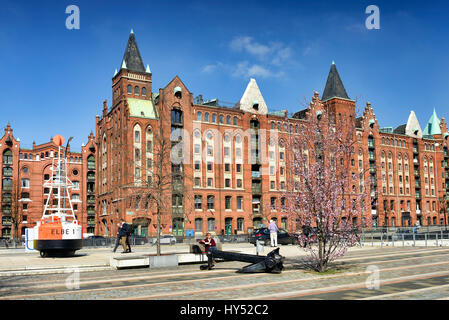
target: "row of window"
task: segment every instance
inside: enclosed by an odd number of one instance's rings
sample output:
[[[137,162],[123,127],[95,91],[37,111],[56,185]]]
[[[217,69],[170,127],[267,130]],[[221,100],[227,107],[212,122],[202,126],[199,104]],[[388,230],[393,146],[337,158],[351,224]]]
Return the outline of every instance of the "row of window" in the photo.
[[[391,138],[392,139],[388,138],[382,137],[382,144],[385,145],[389,145],[399,147],[406,148],[406,142],[404,140],[400,140]]]
[[[128,95],[130,95],[134,94],[136,96],[140,96],[138,95],[145,96],[147,95],[147,88],[145,87],[140,88],[139,86],[134,86],[134,89],[132,85],[128,85],[127,87],[127,91]],[[119,93],[116,91],[115,95],[117,96]]]
[[[210,116],[209,112],[205,112],[204,115],[204,122],[206,122],[217,123],[217,114],[214,113]],[[218,117],[218,123],[222,124],[224,124],[225,122],[225,116],[220,114]],[[203,121],[203,115],[201,111],[197,111],[197,121]],[[238,117],[234,116],[232,119],[232,125],[238,126]],[[231,125],[231,116],[227,114],[226,118],[226,122],[227,125]]]
[[[195,210],[203,210],[203,195],[194,195],[194,204]],[[206,198],[206,206],[207,210],[215,210],[215,196],[209,194]],[[232,210],[232,196],[225,196],[225,210]],[[236,210],[243,210],[243,196],[236,196]],[[274,210],[280,209],[277,205],[278,198],[274,197],[271,197],[270,200],[271,209]],[[280,201],[281,208],[284,208],[286,204],[286,200],[283,196]]]
[[[287,125],[289,124],[284,123],[283,125],[279,122],[277,122],[277,125],[273,120],[271,123],[271,130],[275,130],[277,128],[278,131],[288,132],[289,133],[293,133],[293,125],[291,124]],[[294,130],[295,133],[298,133],[298,125],[295,125]]]
[[[395,201],[393,200],[388,201],[384,199],[383,204],[383,208],[385,212],[391,211],[395,211]],[[407,203],[406,204],[404,200],[400,200],[400,205],[399,210],[401,211],[405,211],[410,212],[411,208],[411,201],[407,201]],[[436,210],[436,201],[428,202],[427,200],[426,205],[427,212],[433,211],[434,213]],[[419,202],[416,205],[416,210],[421,210],[419,206]]]

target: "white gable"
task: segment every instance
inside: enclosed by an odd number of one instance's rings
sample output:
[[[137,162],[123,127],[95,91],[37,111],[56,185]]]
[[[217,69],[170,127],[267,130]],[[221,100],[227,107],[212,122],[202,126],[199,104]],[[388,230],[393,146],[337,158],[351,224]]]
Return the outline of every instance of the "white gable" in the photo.
[[[263,97],[257,84],[256,80],[252,78],[249,83],[240,101],[240,109],[245,112],[249,112],[254,113],[265,115],[268,113],[268,109]]]
[[[412,137],[422,138],[422,131],[419,124],[418,120],[414,111],[411,111],[406,127],[405,132],[406,135]]]

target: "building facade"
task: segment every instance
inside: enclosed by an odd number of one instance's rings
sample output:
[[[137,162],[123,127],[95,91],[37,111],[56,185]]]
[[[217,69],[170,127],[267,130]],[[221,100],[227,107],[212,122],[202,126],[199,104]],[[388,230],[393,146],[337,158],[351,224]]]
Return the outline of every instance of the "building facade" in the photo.
[[[104,101],[102,117],[97,116],[96,123],[98,142],[98,193],[97,202],[98,212],[97,229],[101,235],[116,232],[116,223],[122,218],[139,226],[137,234],[146,236],[156,234],[154,208],[145,204],[141,196],[133,196],[128,186],[143,187],[151,182],[157,155],[154,150],[159,142],[154,137],[162,125],[165,132],[182,132],[182,164],[172,166],[167,175],[182,171],[181,182],[186,188],[179,195],[174,186],[170,192],[172,207],[164,211],[163,232],[177,235],[214,233],[219,234],[235,234],[248,233],[271,218],[276,219],[279,226],[291,231],[296,229],[295,221],[290,221],[280,210],[289,177],[287,162],[288,151],[283,142],[296,134],[305,118],[306,109],[289,116],[288,111],[270,112],[255,80],[251,79],[239,102],[231,107],[222,106],[218,99],[205,101],[201,95],[195,96],[177,75],[165,88],[152,92],[152,75],[149,66],[145,68],[133,33],[131,32],[121,66],[112,79],[113,100],[110,106]],[[325,109],[339,118],[353,118],[356,128],[356,150],[352,164],[354,171],[365,171],[370,182],[371,209],[366,212],[371,215],[374,226],[442,225],[447,223],[447,207],[449,175],[448,158],[448,130],[444,119],[440,119],[434,114],[423,132],[412,110],[407,123],[396,128],[384,128],[379,126],[371,104],[367,102],[363,115],[356,117],[355,102],[349,98],[335,65],[332,64],[322,98],[316,92],[313,98],[322,102]],[[176,145],[172,136],[172,148]]]
[[[250,80],[239,102],[227,107],[217,99],[204,100],[202,94],[195,96],[177,75],[163,88],[154,91],[152,87],[152,74],[148,65],[144,67],[135,36],[131,31],[120,68],[112,77],[112,102],[103,101],[102,114],[95,117],[96,135],[91,134],[80,153],[69,152],[69,178],[79,186],[72,196],[78,218],[82,221],[85,233],[115,237],[117,225],[121,218],[136,226],[134,234],[146,237],[156,235],[158,209],[162,213],[161,224],[163,233],[182,236],[188,234],[203,235],[207,232],[218,234],[247,234],[270,219],[276,220],[279,226],[290,231],[297,230],[296,221],[291,221],[280,209],[285,201],[283,195],[290,181],[288,162],[289,151],[286,142],[296,135],[307,118],[308,108],[289,115],[287,111],[270,112],[255,78]],[[369,215],[373,226],[448,225],[449,176],[449,134],[446,122],[434,111],[423,131],[413,110],[406,123],[394,128],[380,126],[370,103],[366,103],[362,116],[356,114],[356,102],[349,97],[334,63],[332,63],[322,96],[315,92],[311,100],[322,104],[323,112],[331,113],[337,121],[349,120],[355,127],[354,155],[351,164],[353,172],[364,173],[364,179],[369,179],[371,207],[360,215]],[[51,160],[57,151],[57,146],[51,141],[28,150],[20,148],[20,141],[13,136],[12,130],[9,125],[0,141],[0,151],[2,155],[2,236],[9,237],[12,233],[11,217],[15,203],[24,217],[19,229],[20,236],[41,217],[47,192],[43,187],[44,180],[48,179]],[[170,187],[161,187],[159,204],[150,201],[158,181],[160,186],[166,182]],[[169,158],[160,151],[168,147]]]
[[[17,238],[24,236],[26,228],[34,227],[42,217],[45,203],[49,201],[50,206],[55,199],[49,199],[50,190],[44,187],[44,182],[50,179],[52,174],[51,169],[53,159],[58,156],[58,147],[51,138],[50,142],[38,145],[34,143],[31,149],[22,148],[20,140],[13,135],[13,129],[8,124],[0,141],[0,152],[2,156],[1,187],[1,236],[7,238],[14,237],[15,221],[17,225]],[[68,166],[68,178],[72,181],[71,200],[76,217],[82,224],[84,233],[95,234],[95,163],[96,151],[95,138],[91,132],[85,146],[83,145],[80,152],[70,152],[70,145],[67,152]]]

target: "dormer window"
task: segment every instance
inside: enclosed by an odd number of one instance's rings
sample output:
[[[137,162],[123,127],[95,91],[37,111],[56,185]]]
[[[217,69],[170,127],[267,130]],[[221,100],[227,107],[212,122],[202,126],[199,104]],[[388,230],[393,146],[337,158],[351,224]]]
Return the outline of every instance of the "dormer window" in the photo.
[[[179,87],[175,87],[174,89],[174,93],[175,97],[177,97],[179,100],[182,96],[182,89]]]
[[[253,105],[252,106],[254,110],[258,111],[259,109],[259,104],[257,100],[255,100],[254,102],[253,100]]]

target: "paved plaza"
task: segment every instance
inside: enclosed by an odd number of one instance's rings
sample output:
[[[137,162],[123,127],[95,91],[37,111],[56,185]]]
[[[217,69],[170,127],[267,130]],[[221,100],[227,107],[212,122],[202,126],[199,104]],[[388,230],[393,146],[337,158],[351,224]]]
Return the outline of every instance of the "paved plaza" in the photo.
[[[41,258],[35,253],[24,253],[21,249],[0,251],[0,299],[29,300],[107,300],[116,299],[149,300],[311,300],[430,299],[449,299],[449,248],[445,247],[420,248],[416,247],[362,247],[352,248],[345,257],[338,260],[330,272],[321,274],[308,270],[304,265],[306,254],[296,246],[281,246],[281,254],[286,257],[284,271],[280,274],[240,274],[235,271],[248,264],[237,262],[219,262],[213,271],[200,271],[198,264],[181,265],[177,267],[161,269],[136,269],[114,270],[108,266],[109,259],[113,254],[109,248],[83,249],[74,258]],[[255,254],[255,248],[251,244],[225,244],[223,249]],[[187,245],[164,246],[164,252],[188,252]],[[136,254],[151,253],[155,247],[135,247]],[[76,275],[76,285],[67,279],[73,280]],[[270,248],[265,248],[266,255]]]

